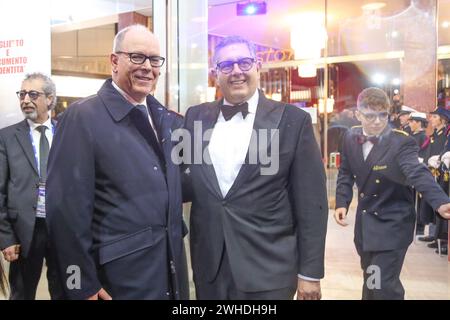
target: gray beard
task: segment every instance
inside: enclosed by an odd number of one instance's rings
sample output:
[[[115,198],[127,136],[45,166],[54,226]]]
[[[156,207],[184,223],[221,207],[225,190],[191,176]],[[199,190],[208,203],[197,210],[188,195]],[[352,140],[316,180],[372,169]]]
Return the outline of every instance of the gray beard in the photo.
[[[26,120],[27,119],[34,121],[37,119],[38,115],[36,110],[34,110],[34,111],[30,113],[22,112]]]

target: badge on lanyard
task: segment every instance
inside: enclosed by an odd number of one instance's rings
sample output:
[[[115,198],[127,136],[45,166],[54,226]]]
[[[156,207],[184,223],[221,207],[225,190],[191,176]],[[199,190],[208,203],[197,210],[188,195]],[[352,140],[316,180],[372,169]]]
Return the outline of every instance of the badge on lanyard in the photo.
[[[38,199],[37,203],[36,216],[40,218],[44,218],[46,217],[45,204],[45,182],[41,182],[39,183],[38,192]]]

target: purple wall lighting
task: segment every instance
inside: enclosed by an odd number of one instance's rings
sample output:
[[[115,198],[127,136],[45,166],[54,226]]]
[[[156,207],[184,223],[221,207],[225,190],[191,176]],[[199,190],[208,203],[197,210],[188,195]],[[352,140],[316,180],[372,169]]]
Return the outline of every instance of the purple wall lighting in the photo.
[[[251,2],[243,3],[244,4],[238,3],[236,7],[237,16],[245,16],[262,15],[267,13],[267,3],[264,1],[259,1],[257,2],[253,1],[249,1]]]

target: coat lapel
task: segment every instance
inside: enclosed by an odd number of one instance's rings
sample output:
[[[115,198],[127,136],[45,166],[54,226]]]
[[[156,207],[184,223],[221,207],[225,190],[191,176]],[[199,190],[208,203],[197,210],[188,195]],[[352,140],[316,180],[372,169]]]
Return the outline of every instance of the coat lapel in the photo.
[[[208,148],[211,137],[213,127],[214,127],[220,112],[219,106],[221,103],[221,101],[215,101],[208,107],[203,115],[201,123],[202,125],[202,130],[196,134],[201,134],[201,137],[194,137],[194,141],[202,141],[202,161],[201,170],[203,174],[205,179],[210,186],[210,187],[216,194],[218,198],[223,198],[215,171],[214,167],[212,164]],[[203,159],[203,153],[206,158],[207,159]],[[205,132],[207,133],[205,136]]]
[[[112,79],[107,79],[100,90],[98,92],[98,96],[100,97],[109,113],[114,120],[114,121],[119,122],[126,118],[134,108],[133,104],[129,102],[116,90],[112,84]],[[163,154],[162,149],[156,150],[154,148],[149,142],[149,151],[155,156],[155,159],[159,159],[159,162],[163,161],[167,158]],[[153,107],[156,102],[162,109],[166,109],[160,105],[155,98],[149,96],[147,100],[149,112],[152,109],[158,109],[158,107]],[[158,132],[160,125],[157,124],[162,120],[158,112],[157,117],[157,121],[155,121],[152,114],[152,119],[156,127],[156,131]],[[140,133],[138,128],[136,128],[141,136],[145,139],[144,134]],[[161,109],[160,114],[164,113]]]
[[[358,172],[363,172],[364,170],[365,163],[364,159],[363,154],[362,144],[358,143],[357,139],[357,135],[362,134],[362,129],[359,127],[355,127],[351,129],[352,133],[349,140],[349,153],[348,153],[351,158],[351,163],[355,165],[356,169],[355,171]]]
[[[147,104],[149,112],[150,112],[155,129],[158,135],[159,142],[163,151],[166,162],[170,161],[171,153],[171,139],[173,118],[174,117],[157,99],[150,95],[147,98]],[[170,116],[172,119],[169,119]]]
[[[37,174],[39,174],[38,172],[37,165],[33,148],[30,138],[30,129],[26,120],[24,120],[18,125],[17,129],[16,136],[20,145],[24,152],[31,166]]]
[[[261,165],[259,157],[260,140],[263,136],[268,141],[267,146],[266,154],[271,149],[271,145],[275,130],[279,128],[280,122],[285,109],[285,105],[276,104],[272,101],[267,99],[261,91],[259,91],[259,99],[254,122],[252,136],[250,141],[257,142],[257,148],[249,148],[247,151],[245,162],[241,167],[239,172],[232,186],[226,196],[227,198],[239,189],[239,188],[254,171],[260,169]],[[250,164],[250,160],[258,159],[257,163]],[[250,156],[250,152],[252,152],[251,158]]]

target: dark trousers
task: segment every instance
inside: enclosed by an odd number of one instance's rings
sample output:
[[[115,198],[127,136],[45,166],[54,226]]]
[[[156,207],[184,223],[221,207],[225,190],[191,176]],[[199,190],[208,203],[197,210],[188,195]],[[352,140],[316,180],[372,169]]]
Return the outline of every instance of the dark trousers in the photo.
[[[217,276],[216,277],[213,282],[208,282],[202,279],[201,279],[195,283],[196,293],[197,300],[292,300],[297,288],[297,283],[293,283],[292,287],[275,290],[259,292],[246,292],[239,290],[236,286],[230,267],[227,253],[224,248],[222,259]]]
[[[48,239],[48,233],[45,220],[37,217],[30,249],[26,258],[20,256],[19,259],[10,264],[9,278],[11,293],[10,300],[35,300],[36,292],[42,270],[44,257],[47,265],[47,276],[49,292],[52,299],[63,299],[64,296],[62,284],[58,275],[57,267],[55,259],[50,249]]]
[[[400,275],[407,249],[408,248],[395,250],[374,252],[363,252],[358,250],[361,260],[361,265],[364,275],[364,280],[362,296],[362,300],[403,300],[405,292],[402,284],[400,280]]]
[[[416,235],[422,235],[424,234],[425,224],[422,223],[420,219],[420,212],[421,203],[423,202],[422,200],[416,191],[414,191],[414,195],[416,212]]]

